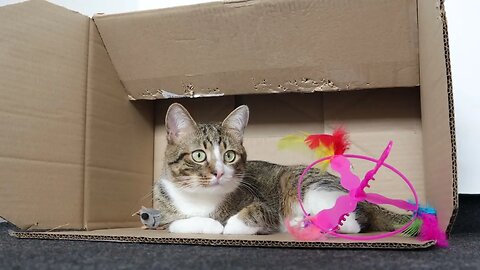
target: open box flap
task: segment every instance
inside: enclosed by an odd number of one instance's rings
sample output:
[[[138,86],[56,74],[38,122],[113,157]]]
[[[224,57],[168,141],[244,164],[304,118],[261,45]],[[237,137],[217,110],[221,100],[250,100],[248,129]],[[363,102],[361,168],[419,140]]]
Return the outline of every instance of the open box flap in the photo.
[[[95,25],[88,17],[44,1],[34,0],[0,8],[0,38],[9,41],[0,43],[0,124],[3,128],[0,137],[0,215],[21,228],[44,229],[60,227],[64,229],[107,228],[132,226],[139,221],[130,215],[143,204],[152,205],[147,195],[151,190],[153,171],[153,104],[142,104],[130,102],[106,52]]]
[[[113,15],[99,15],[94,18],[108,52],[123,84],[132,99],[156,99],[187,96],[192,97],[295,91],[304,92],[368,88],[418,86],[418,45],[416,0],[391,0],[387,1],[365,0],[350,1],[272,0],[218,2],[191,6]]]
[[[66,228],[81,228],[83,224],[83,199],[85,114],[88,38],[90,18],[43,1],[29,1],[0,8],[0,195],[0,215],[20,227],[50,228],[62,225]]]

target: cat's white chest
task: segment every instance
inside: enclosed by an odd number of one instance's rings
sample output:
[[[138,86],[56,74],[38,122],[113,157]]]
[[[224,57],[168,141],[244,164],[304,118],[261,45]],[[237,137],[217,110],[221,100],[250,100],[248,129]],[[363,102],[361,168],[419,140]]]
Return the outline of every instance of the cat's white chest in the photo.
[[[207,194],[203,195],[193,194],[181,191],[173,185],[170,181],[162,179],[162,184],[167,192],[172,202],[177,210],[188,217],[209,217],[215,210],[224,198],[223,196]]]

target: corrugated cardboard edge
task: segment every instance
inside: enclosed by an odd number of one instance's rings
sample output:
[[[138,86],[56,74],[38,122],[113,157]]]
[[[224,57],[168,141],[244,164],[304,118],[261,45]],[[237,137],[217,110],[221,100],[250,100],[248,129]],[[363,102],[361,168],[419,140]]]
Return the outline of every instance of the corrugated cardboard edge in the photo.
[[[10,231],[10,235],[19,239],[63,240],[74,241],[112,242],[129,243],[167,244],[195,245],[216,246],[270,247],[289,248],[324,248],[347,249],[357,248],[366,249],[422,249],[434,246],[437,242],[431,241],[417,244],[403,243],[367,242],[352,242],[346,243],[324,242],[278,241],[247,240],[217,239],[183,238],[165,238],[147,237],[95,235],[85,235],[58,233],[53,234],[41,232],[16,232]]]
[[[445,9],[444,0],[440,0],[440,15],[442,20],[443,26],[443,31],[444,49],[446,70],[447,84],[447,88],[449,112],[450,136],[451,136],[452,160],[453,186],[453,203],[454,207],[451,218],[446,230],[448,236],[451,231],[456,218],[458,213],[459,204],[458,189],[457,161],[456,150],[456,142],[455,121],[452,78],[450,59],[449,41],[448,32],[448,28],[446,14]]]

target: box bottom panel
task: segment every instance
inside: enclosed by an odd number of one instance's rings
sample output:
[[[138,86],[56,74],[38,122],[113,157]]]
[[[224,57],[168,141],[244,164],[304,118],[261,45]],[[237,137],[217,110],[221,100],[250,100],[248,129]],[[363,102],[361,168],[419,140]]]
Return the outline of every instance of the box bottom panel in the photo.
[[[228,235],[180,234],[175,234],[162,230],[147,230],[140,228],[120,228],[118,229],[109,229],[89,231],[68,231],[46,232],[10,232],[12,236],[22,239],[68,240],[91,241],[119,242],[136,243],[167,244],[181,244],[200,245],[223,246],[241,246],[264,247],[314,248],[362,248],[385,249],[418,249],[427,248],[435,245],[435,241],[421,241],[415,238],[396,236],[373,241],[353,241],[336,238],[331,238],[324,241],[296,241],[288,233],[281,233],[269,235]]]

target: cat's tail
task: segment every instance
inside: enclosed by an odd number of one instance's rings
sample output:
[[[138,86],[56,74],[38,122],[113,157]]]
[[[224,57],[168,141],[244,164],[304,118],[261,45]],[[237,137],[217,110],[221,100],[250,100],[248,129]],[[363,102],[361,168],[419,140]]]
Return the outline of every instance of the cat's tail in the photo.
[[[380,206],[371,203],[365,202],[361,202],[358,206],[358,211],[356,212],[357,220],[361,225],[363,231],[367,232],[370,231],[393,231],[398,229],[407,223],[412,219],[412,215],[408,214],[402,214],[396,213]]]

